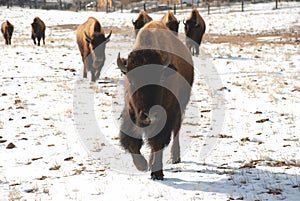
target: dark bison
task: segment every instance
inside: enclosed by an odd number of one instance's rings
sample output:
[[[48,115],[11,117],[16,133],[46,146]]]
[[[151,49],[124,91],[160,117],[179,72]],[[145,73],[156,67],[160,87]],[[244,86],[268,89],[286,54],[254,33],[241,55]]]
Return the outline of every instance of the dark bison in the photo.
[[[135,36],[136,36],[141,28],[146,24],[151,21],[152,21],[152,18],[148,15],[146,11],[142,10],[143,11],[140,11],[138,16],[136,20],[134,22],[132,19],[133,26],[134,24]]]
[[[103,67],[105,60],[105,51],[106,43],[108,42],[112,32],[112,30],[106,38],[105,35],[104,30],[101,26],[98,20],[93,17],[89,17],[87,21],[78,27],[76,35],[78,47],[80,51],[84,65],[83,77],[86,78],[88,71],[91,71],[91,80],[94,82],[99,78],[101,69]]]
[[[171,31],[177,35],[178,35],[179,22],[171,11],[169,11],[161,18],[161,22],[167,26]]]
[[[145,158],[141,154],[140,150],[143,144],[143,138],[146,139],[151,148],[151,152],[149,160],[149,167],[151,171],[151,179],[163,180],[162,150],[169,144],[173,131],[173,142],[171,152],[171,159],[172,163],[180,163],[179,131],[181,126],[183,113],[189,100],[194,77],[194,71],[192,57],[190,52],[186,47],[165,25],[160,22],[152,21],[145,25],[138,34],[133,49],[126,59],[118,57],[117,62],[119,68],[125,75],[124,85],[125,105],[122,114],[122,121],[120,129],[120,142],[124,149],[132,154],[133,162],[138,170],[145,171],[148,169],[148,164]],[[158,106],[166,112],[164,113],[156,107]]]
[[[205,23],[203,19],[200,15],[197,9],[193,9],[188,19],[184,22],[185,28],[184,26],[186,37],[186,44],[192,53],[193,54],[199,55],[199,47],[201,43],[203,35],[204,35],[206,27]],[[196,52],[194,53],[194,49],[192,52],[192,48],[194,48]]]
[[[6,21],[2,23],[1,27],[1,31],[3,35],[5,40],[5,44],[7,45],[11,45],[11,40],[14,29],[14,27],[7,19]]]
[[[38,17],[35,17],[32,24],[31,25],[32,29],[32,33],[31,37],[35,45],[36,45],[36,38],[37,40],[37,45],[40,46],[40,42],[42,38],[43,39],[43,43],[45,46],[45,31],[46,27],[44,22]]]

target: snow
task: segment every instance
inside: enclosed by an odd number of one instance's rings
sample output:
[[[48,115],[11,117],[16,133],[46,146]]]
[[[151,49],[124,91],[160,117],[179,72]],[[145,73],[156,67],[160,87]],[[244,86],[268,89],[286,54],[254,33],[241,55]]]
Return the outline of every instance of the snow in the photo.
[[[119,117],[123,106],[122,89],[122,76],[116,67],[115,60],[118,52],[125,56],[131,49],[134,39],[131,21],[137,14],[116,12],[112,13],[93,12],[49,11],[15,7],[8,9],[0,6],[0,19],[7,19],[16,26],[11,46],[5,46],[2,37],[0,41],[1,55],[0,72],[0,200],[234,200],[298,200],[300,193],[300,138],[300,117],[299,113],[300,103],[300,48],[299,44],[300,10],[300,2],[290,2],[287,6],[274,11],[274,3],[254,4],[247,4],[244,12],[237,12],[241,7],[234,6],[213,10],[210,15],[202,8],[201,13],[207,25],[207,34],[215,34],[225,36],[258,37],[252,42],[238,43],[238,38],[224,43],[215,43],[204,40],[201,46],[201,56],[193,58],[195,65],[196,74],[192,97],[187,109],[181,132],[181,145],[182,163],[172,165],[167,163],[170,156],[170,145],[164,152],[164,181],[151,181],[149,172],[138,172],[133,165],[130,156],[120,148],[118,140]],[[82,77],[82,63],[75,39],[75,31],[77,26],[85,21],[90,16],[96,17],[105,28],[106,33],[114,29],[106,50],[107,58],[105,67],[102,71],[100,82],[92,83]],[[30,24],[36,15],[46,22],[46,46],[35,47],[30,38]],[[186,9],[177,13],[176,17],[181,21],[189,15]],[[154,20],[159,20],[165,12],[151,13]],[[147,146],[142,149],[144,155],[150,154]],[[184,40],[182,22],[180,28],[180,37]],[[125,31],[114,33],[116,26]],[[6,148],[12,142],[16,147],[12,149]],[[289,33],[288,37],[280,33]]]

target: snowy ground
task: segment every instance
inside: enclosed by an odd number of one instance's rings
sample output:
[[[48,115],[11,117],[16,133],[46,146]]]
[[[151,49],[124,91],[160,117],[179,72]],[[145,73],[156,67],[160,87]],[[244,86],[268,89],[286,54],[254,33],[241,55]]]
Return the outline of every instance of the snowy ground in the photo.
[[[118,52],[125,54],[129,51],[134,41],[131,21],[138,14],[116,13],[53,11],[0,7],[0,20],[8,19],[16,26],[11,47],[4,46],[3,37],[0,42],[0,200],[258,200],[298,200],[300,193],[300,43],[300,3],[291,2],[280,9],[273,11],[274,3],[246,5],[245,12],[237,12],[241,7],[227,7],[221,10],[215,8],[210,16],[203,10],[202,15],[207,25],[207,31],[201,48],[202,54],[195,59],[196,76],[191,101],[186,112],[181,132],[182,152],[182,163],[176,165],[164,164],[165,181],[152,181],[149,176],[150,172],[140,173],[135,170],[128,155],[121,150],[118,144],[118,119],[122,105],[122,92],[120,84],[122,76],[116,68],[115,60]],[[107,45],[107,61],[100,82],[93,83],[81,78],[82,64],[75,40],[75,31],[77,26],[85,21],[89,16],[94,16],[103,24],[107,33],[112,29],[111,41]],[[36,15],[46,22],[46,46],[35,47],[30,38],[30,24]],[[188,10],[178,11],[177,18],[181,20],[188,16]],[[162,17],[163,13],[150,14],[156,21]],[[165,152],[165,160],[168,161],[169,147]],[[180,23],[180,33],[184,28]],[[146,147],[144,153],[149,153]]]

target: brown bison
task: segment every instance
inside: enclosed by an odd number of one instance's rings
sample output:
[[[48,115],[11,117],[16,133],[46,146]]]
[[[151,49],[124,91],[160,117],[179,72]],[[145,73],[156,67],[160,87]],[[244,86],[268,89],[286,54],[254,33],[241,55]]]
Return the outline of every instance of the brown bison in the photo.
[[[32,29],[32,33],[31,37],[35,45],[36,45],[36,38],[37,40],[37,45],[40,46],[40,42],[42,38],[43,40],[43,45],[45,45],[45,31],[46,27],[44,23],[39,17],[35,17],[32,24],[31,25]]]
[[[135,36],[136,36],[141,28],[146,24],[151,21],[152,21],[152,18],[148,15],[146,11],[142,10],[143,11],[140,11],[138,16],[136,20],[134,22],[132,19],[132,22],[134,26]]]
[[[184,22],[185,28],[184,26],[186,37],[186,44],[190,50],[193,54],[199,55],[199,47],[201,43],[203,35],[204,35],[206,27],[205,23],[203,19],[200,15],[197,9],[193,9],[188,19]],[[194,48],[193,50],[192,52],[192,48]],[[196,52],[193,51],[195,50]]]
[[[93,17],[89,17],[87,21],[80,25],[77,29],[76,35],[78,47],[80,51],[84,65],[83,77],[86,79],[88,71],[91,71],[91,80],[94,82],[99,78],[101,70],[104,64],[105,60],[105,51],[106,43],[108,42],[112,32],[112,30],[106,38],[105,35],[104,30],[101,26],[98,20]]]
[[[11,40],[14,29],[14,27],[7,19],[6,21],[2,23],[1,27],[1,31],[5,40],[5,44],[7,45],[11,45]]]
[[[138,34],[133,49],[126,59],[118,57],[117,62],[119,68],[125,75],[124,87],[125,105],[122,114],[122,121],[120,129],[120,142],[124,149],[130,153],[137,169],[145,172],[148,168],[148,164],[145,158],[141,154],[140,150],[143,144],[143,136],[151,147],[151,152],[149,160],[149,167],[151,171],[151,179],[163,180],[162,150],[169,144],[173,131],[173,142],[171,152],[171,157],[172,163],[180,163],[179,131],[181,126],[183,113],[189,100],[194,77],[194,71],[192,57],[190,52],[186,47],[165,25],[160,22],[152,21],[145,25]]]
[[[167,26],[171,31],[177,35],[178,35],[179,22],[171,11],[169,11],[161,18],[161,22]]]

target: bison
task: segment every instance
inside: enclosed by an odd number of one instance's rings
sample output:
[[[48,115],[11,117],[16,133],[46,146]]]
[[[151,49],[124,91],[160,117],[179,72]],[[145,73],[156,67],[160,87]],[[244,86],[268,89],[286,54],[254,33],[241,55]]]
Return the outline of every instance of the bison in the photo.
[[[123,148],[131,154],[134,164],[139,171],[146,171],[148,168],[148,163],[140,151],[143,144],[143,137],[147,141],[151,148],[149,160],[149,167],[151,171],[151,178],[154,180],[163,180],[162,150],[169,144],[173,131],[173,142],[171,150],[171,159],[172,163],[180,163],[180,157],[179,132],[181,126],[183,113],[190,98],[191,88],[194,78],[194,71],[192,57],[190,52],[184,44],[161,22],[151,21],[142,28],[138,34],[133,49],[126,59],[120,57],[120,53],[117,60],[118,67],[125,76],[124,81],[124,89],[125,103],[123,111],[121,115],[122,121],[120,128],[120,142]],[[159,108],[163,109],[163,113]]]
[[[171,11],[169,11],[161,18],[161,22],[167,26],[171,31],[173,31],[174,34],[178,35],[178,31],[180,20],[179,22]]]
[[[190,50],[193,54],[199,55],[199,47],[201,43],[203,35],[204,35],[206,27],[205,23],[203,19],[200,15],[197,9],[193,9],[188,19],[184,22],[185,28],[184,26],[186,37],[186,44]],[[194,48],[193,50],[192,52],[192,48]],[[195,50],[196,52],[193,51]]]
[[[31,37],[35,45],[36,45],[36,38],[37,40],[37,45],[40,46],[40,42],[42,38],[43,40],[43,45],[45,45],[45,30],[46,28],[45,24],[39,17],[35,17],[32,24],[31,25],[32,29],[32,33]]]
[[[2,23],[1,27],[1,31],[5,40],[5,44],[7,45],[11,45],[11,40],[14,29],[14,27],[7,19],[6,21]]]
[[[104,30],[97,19],[93,17],[89,17],[87,21],[80,25],[77,29],[76,37],[77,41],[78,47],[80,51],[84,65],[83,78],[87,78],[88,71],[91,71],[91,80],[94,82],[99,78],[101,70],[104,64],[105,60],[105,50],[106,44],[109,40],[112,33],[112,30],[106,38],[105,35]]]
[[[141,28],[146,24],[151,21],[152,21],[152,18],[148,15],[146,11],[142,10],[143,11],[140,11],[138,16],[136,20],[134,22],[132,19],[132,22],[134,26],[135,35],[136,37],[138,33]]]

